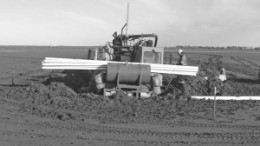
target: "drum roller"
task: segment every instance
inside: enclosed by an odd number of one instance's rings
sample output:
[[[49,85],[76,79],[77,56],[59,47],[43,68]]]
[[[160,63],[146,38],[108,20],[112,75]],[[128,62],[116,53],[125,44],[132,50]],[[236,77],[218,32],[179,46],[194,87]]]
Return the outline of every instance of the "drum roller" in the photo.
[[[107,68],[107,82],[114,83],[132,85],[148,84],[150,83],[151,69],[150,65],[138,64],[119,63],[108,63]]]

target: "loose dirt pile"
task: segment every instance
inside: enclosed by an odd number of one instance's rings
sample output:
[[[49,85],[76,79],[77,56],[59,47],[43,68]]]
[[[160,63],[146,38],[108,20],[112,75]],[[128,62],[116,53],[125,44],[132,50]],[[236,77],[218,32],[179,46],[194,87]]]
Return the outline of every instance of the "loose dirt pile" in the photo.
[[[228,70],[227,75],[227,81],[222,82],[218,77],[222,68],[231,69],[233,69],[228,67],[226,63],[221,63],[223,62],[219,59],[220,57],[213,56],[208,59],[208,62],[204,62],[200,63],[200,68],[198,73],[196,77],[186,77],[186,83],[188,84],[189,90],[190,95],[214,95],[214,88],[216,87],[217,91],[217,95],[238,96],[243,96],[248,95],[252,96],[257,95],[255,96],[260,95],[260,81],[253,77],[247,76],[246,75],[248,74],[235,74],[232,70]],[[173,78],[175,79],[172,82],[172,87],[175,89],[179,89],[177,78]]]
[[[11,87],[6,87],[5,94],[11,98],[23,102],[20,106],[22,111],[43,117],[45,117],[63,120],[76,120],[83,121],[87,119],[95,119],[104,122],[118,122],[122,123],[135,122],[144,122],[148,123],[152,121],[166,121],[186,119],[202,119],[209,120],[213,118],[213,101],[205,100],[198,100],[192,99],[186,102],[179,101],[169,94],[162,96],[156,96],[145,99],[139,99],[128,97],[122,92],[120,92],[109,98],[89,93],[77,93],[69,87],[67,87],[64,83],[58,82],[51,82],[48,86],[41,83],[33,83],[27,87]],[[258,101],[218,101],[218,117],[224,117],[227,115],[233,115],[240,110],[246,110],[250,108],[258,108],[260,104]]]

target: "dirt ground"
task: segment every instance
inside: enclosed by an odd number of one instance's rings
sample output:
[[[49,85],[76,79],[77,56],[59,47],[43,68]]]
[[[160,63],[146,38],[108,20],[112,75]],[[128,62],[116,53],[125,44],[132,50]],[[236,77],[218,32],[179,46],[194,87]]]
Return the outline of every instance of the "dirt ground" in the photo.
[[[174,99],[174,94],[168,94],[145,99],[126,98],[122,92],[110,98],[106,98],[92,93],[86,93],[85,90],[89,83],[90,72],[86,71],[46,71],[40,69],[41,62],[45,56],[52,57],[65,57],[84,58],[86,51],[84,47],[69,48],[33,47],[12,48],[8,47],[0,47],[0,145],[16,145],[27,146],[44,145],[48,146],[57,145],[77,145],[81,146],[90,145],[106,145],[110,146],[121,145],[168,145],[205,145],[209,146],[232,145],[260,145],[260,101],[217,101],[216,120],[213,119],[213,101],[192,99],[186,102],[181,101]],[[241,53],[236,56],[227,56],[219,54],[209,54],[206,58],[204,53],[196,60],[192,56],[198,55],[191,52],[189,61],[195,65],[199,65],[203,68],[199,76],[195,78],[187,78],[190,88],[190,93],[197,94],[212,94],[208,90],[211,86],[203,82],[201,75],[207,74],[209,76],[214,74],[214,70],[213,66],[225,67],[228,72],[229,81],[225,84],[225,88],[222,89],[224,95],[260,95],[259,83],[256,79],[257,70],[255,61],[240,57]],[[212,79],[210,84],[218,84],[218,81]],[[14,84],[12,87],[12,73],[14,73]],[[174,90],[175,86],[173,82],[171,85]],[[196,85],[200,85],[199,89]]]

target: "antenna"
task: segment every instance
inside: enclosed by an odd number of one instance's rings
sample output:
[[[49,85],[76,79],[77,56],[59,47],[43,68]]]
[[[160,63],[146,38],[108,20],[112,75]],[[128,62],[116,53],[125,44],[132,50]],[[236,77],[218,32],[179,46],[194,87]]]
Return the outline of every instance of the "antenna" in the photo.
[[[129,1],[127,4],[127,11],[126,22],[126,26],[125,35],[127,36],[128,27],[129,15]]]

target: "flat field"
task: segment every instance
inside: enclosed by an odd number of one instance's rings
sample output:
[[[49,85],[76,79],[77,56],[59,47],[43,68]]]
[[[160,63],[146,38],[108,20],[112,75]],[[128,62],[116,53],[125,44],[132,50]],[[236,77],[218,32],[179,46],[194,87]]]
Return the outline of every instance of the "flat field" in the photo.
[[[172,94],[137,100],[133,98],[127,98],[120,93],[112,98],[105,98],[99,95],[83,92],[89,83],[90,72],[86,71],[51,71],[41,70],[41,61],[46,57],[87,58],[89,47],[67,47],[63,46],[57,47],[33,46],[0,46],[0,145],[23,145],[25,146],[46,145],[123,145],[213,145],[260,145],[260,101],[217,101],[216,116],[215,121],[213,118],[213,101],[192,99],[185,102],[174,99]],[[240,50],[184,49],[190,65],[200,66],[204,71],[203,76],[207,76],[211,72],[217,71],[219,67],[223,67],[227,70],[228,80],[225,84],[225,88],[222,94],[227,95],[259,95],[260,84],[257,78],[260,64],[260,51],[252,50]],[[201,83],[197,76],[189,79],[197,84],[191,83],[195,94],[204,94],[201,88],[197,88]],[[176,49],[168,49],[169,52],[176,52]],[[177,54],[175,53],[172,59],[177,60]],[[11,87],[13,75],[14,85]]]

